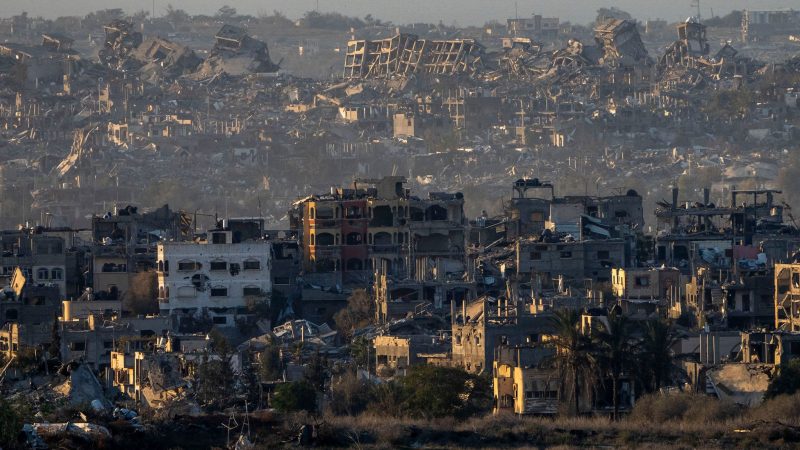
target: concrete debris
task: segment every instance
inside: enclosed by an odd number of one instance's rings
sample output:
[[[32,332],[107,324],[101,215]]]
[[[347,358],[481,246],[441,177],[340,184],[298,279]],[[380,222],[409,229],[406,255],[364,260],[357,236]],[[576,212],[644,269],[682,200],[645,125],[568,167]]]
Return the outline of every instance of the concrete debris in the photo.
[[[222,75],[238,76],[248,74],[255,74],[276,73],[280,67],[271,60],[267,44],[248,35],[244,29],[226,24],[215,35],[216,42],[209,56],[202,64],[192,78],[202,80]]]
[[[55,387],[55,391],[67,397],[70,403],[77,406],[90,404],[94,407],[96,404],[101,409],[106,409],[112,406],[110,402],[106,399],[102,386],[90,368],[86,364],[81,364],[70,371],[68,379],[60,385]]]
[[[292,320],[272,329],[272,333],[276,339],[283,343],[304,342],[319,346],[327,346],[333,344],[338,333],[330,328],[327,324],[318,325],[306,320]]]
[[[98,442],[111,437],[111,434],[107,428],[103,426],[91,423],[85,423],[68,422],[64,423],[35,423],[31,424],[33,431],[37,435],[45,439],[67,435],[78,437],[90,442]]]
[[[763,402],[764,394],[768,387],[773,367],[768,365],[733,363],[711,368],[707,372],[707,376],[715,392],[720,399],[727,400],[746,407],[755,407]]]

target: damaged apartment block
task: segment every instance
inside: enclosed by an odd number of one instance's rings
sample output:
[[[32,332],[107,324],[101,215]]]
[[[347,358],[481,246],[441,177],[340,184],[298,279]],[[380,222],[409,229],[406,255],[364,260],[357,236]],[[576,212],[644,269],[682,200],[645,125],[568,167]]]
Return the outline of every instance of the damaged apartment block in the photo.
[[[394,76],[407,76],[418,72],[441,75],[473,74],[481,65],[484,48],[478,42],[472,39],[438,40],[426,40],[410,34],[399,34],[390,38],[372,41],[368,40],[349,40],[345,59],[344,78],[386,78]]]

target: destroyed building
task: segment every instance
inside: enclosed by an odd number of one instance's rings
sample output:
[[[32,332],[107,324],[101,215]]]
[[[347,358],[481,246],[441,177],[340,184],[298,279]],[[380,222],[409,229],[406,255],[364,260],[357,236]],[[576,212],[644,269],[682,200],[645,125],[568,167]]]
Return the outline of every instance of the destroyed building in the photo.
[[[248,315],[260,305],[268,305],[268,296],[272,289],[270,273],[272,255],[270,242],[261,240],[259,235],[256,239],[247,239],[224,225],[219,228],[208,231],[206,239],[198,242],[171,242],[159,243],[157,259],[159,307],[163,316],[170,316],[178,328],[183,322],[190,323],[207,317],[216,326],[235,326],[237,318]]]
[[[142,43],[143,39],[141,32],[135,31],[135,27],[133,23],[120,19],[112,22],[104,26],[105,38],[103,45],[98,55],[101,61],[107,66],[113,68],[119,67],[136,48]]]
[[[189,47],[158,37],[147,37],[130,55],[131,59],[138,61],[142,66],[138,69],[144,79],[153,82],[157,82],[161,79],[173,79],[183,75],[194,73],[203,60],[199,57]]]
[[[629,20],[609,19],[594,29],[596,43],[604,54],[598,62],[602,64],[607,64],[612,66],[631,67],[637,64],[646,64],[650,61],[647,50],[642,42],[635,23]]]
[[[484,298],[471,302],[463,302],[460,309],[454,307],[452,327],[452,351],[451,358],[452,364],[474,373],[489,372],[493,367],[496,346],[504,345],[510,346],[541,343],[547,334],[552,333],[552,323],[548,315],[534,311],[530,304],[526,304],[514,298]]]
[[[394,176],[375,180],[356,180],[353,188],[332,188],[331,193],[312,196],[296,202],[292,212],[292,230],[300,237],[304,253],[304,264],[307,280],[329,278],[322,285],[332,285],[351,282],[364,282],[377,270],[401,278],[414,277],[416,261],[420,258],[452,260],[456,264],[464,264],[465,246],[465,221],[463,212],[464,196],[459,193],[432,193],[425,199],[414,196],[405,186],[406,178]]]
[[[0,332],[0,350],[6,358],[12,357],[20,350],[26,347],[33,347],[50,343],[53,338],[52,332],[54,323],[61,312],[61,295],[57,286],[38,284],[28,280],[21,269],[17,266],[10,281],[11,290],[3,293],[3,297],[0,301],[0,319],[4,325]]]
[[[267,44],[248,35],[246,30],[232,25],[224,24],[215,35],[215,44],[209,55],[192,76],[197,79],[206,79],[224,74],[232,76],[239,76],[249,74],[256,74],[273,73],[279,71],[279,64],[274,63],[271,59]]]
[[[408,76],[418,72],[436,75],[445,75],[472,74],[481,67],[484,47],[474,39],[430,40],[421,39],[411,34],[400,34],[381,40],[352,40],[348,42],[345,58],[344,78],[385,78],[395,76]]]

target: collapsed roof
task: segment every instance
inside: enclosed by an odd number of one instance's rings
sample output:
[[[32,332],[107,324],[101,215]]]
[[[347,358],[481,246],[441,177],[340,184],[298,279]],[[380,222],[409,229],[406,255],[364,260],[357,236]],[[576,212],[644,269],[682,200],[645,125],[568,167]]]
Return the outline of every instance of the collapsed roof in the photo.
[[[225,74],[226,75],[236,76],[259,73],[273,73],[278,71],[280,66],[271,60],[267,44],[248,35],[244,29],[226,24],[215,35],[216,43],[209,56],[192,77],[198,79],[203,79]]]

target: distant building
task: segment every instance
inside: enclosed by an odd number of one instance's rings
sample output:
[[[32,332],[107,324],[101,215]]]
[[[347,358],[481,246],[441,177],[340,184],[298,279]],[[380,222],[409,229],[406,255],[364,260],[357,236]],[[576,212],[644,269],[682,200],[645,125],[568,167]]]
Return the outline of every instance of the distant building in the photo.
[[[331,193],[310,196],[295,203],[290,215],[292,231],[300,236],[307,280],[314,280],[328,286],[345,283],[365,283],[378,268],[389,275],[403,278],[414,276],[417,258],[442,258],[463,263],[465,259],[466,222],[463,211],[464,199],[461,193],[430,193],[426,199],[413,196],[405,186],[405,177],[391,176],[376,180],[357,180],[352,188],[332,188]]]
[[[509,34],[532,34],[541,37],[557,37],[560,26],[560,19],[556,17],[544,17],[540,15],[534,15],[529,18],[519,18],[507,19],[507,26]]]
[[[199,242],[167,242],[159,244],[157,253],[159,303],[161,314],[173,317],[177,325],[189,318],[200,319],[206,317],[216,326],[234,326],[239,315],[248,315],[251,309],[259,303],[266,303],[272,288],[270,272],[272,257],[272,245],[269,241],[253,240],[238,241],[231,230],[223,228],[209,231],[207,240]]]

